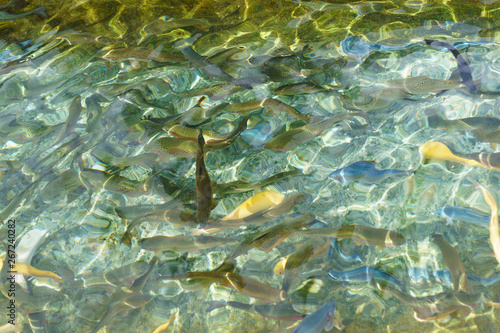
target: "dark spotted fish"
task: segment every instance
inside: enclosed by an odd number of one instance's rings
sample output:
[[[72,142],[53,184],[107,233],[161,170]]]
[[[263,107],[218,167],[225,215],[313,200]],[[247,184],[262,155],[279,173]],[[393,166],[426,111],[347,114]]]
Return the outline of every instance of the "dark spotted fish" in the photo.
[[[196,177],[197,209],[197,219],[200,224],[206,224],[209,217],[212,206],[212,202],[213,194],[211,181],[204,163],[204,153],[203,149],[205,144],[205,142],[201,129],[198,136],[198,148],[196,160]]]

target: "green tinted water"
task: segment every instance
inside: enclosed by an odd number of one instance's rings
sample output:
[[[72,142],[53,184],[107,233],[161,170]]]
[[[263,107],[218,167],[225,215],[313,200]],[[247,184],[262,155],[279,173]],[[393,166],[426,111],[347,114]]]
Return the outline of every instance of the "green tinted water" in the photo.
[[[492,253],[489,227],[490,209],[473,180],[486,187],[497,201],[498,163],[494,154],[482,165],[472,153],[495,153],[498,133],[499,50],[498,46],[499,6],[496,1],[293,2],[219,1],[190,2],[138,1],[113,1],[4,3],[3,12],[23,15],[0,21],[0,128],[1,212],[3,241],[16,240],[17,269],[15,298],[8,294],[9,282],[2,286],[5,329],[42,332],[151,332],[172,318],[167,332],[266,332],[291,331],[298,320],[265,320],[259,307],[274,293],[282,295],[283,303],[306,316],[330,301],[336,302],[333,331],[359,332],[428,331],[495,331],[499,326],[494,308],[483,304],[498,301],[498,284],[476,279],[498,276],[498,264]],[[205,284],[196,279],[159,279],[214,270],[233,254],[235,245],[180,251],[156,251],[158,262],[150,267],[156,252],[141,249],[141,239],[157,236],[188,236],[203,233],[196,219],[196,140],[173,139],[173,124],[202,128],[208,143],[208,132],[231,133],[249,113],[246,129],[229,140],[205,146],[205,162],[217,203],[209,217],[217,221],[260,190],[274,190],[286,197],[305,198],[284,212],[275,210],[248,226],[225,227],[213,236],[230,238],[238,244],[301,213],[314,215],[318,221],[309,228],[354,225],[398,231],[406,238],[405,244],[380,248],[319,237],[313,239],[288,228],[278,230],[283,242],[269,245],[266,252],[254,248],[236,257],[234,270]],[[458,252],[475,294],[480,300],[454,302],[455,309],[435,311],[427,323],[414,318],[414,310],[377,283],[395,288],[386,274],[367,281],[335,281],[327,273],[369,267],[393,275],[408,296],[422,298],[427,309],[440,304],[447,297],[457,297],[445,258],[430,236],[439,232]],[[453,44],[469,63],[478,92],[474,93],[463,84],[452,52],[424,44],[424,39],[434,39]],[[468,161],[425,159],[419,150],[426,142],[441,142]],[[211,78],[203,64],[190,65],[182,48],[188,46],[227,74]],[[303,264],[279,276],[279,262],[304,246],[315,248],[314,254],[296,254]],[[377,170],[399,170],[395,176],[356,166],[361,175],[350,179],[346,172],[330,173],[361,161],[375,161]],[[255,306],[260,315],[224,305],[209,312],[210,301],[232,301]],[[16,300],[16,326],[8,324],[7,305]],[[168,210],[169,218],[177,223],[159,222],[165,215],[146,215],[154,209]],[[128,224],[139,216],[128,240],[121,241]],[[446,220],[438,211],[446,206],[461,207],[444,211],[455,218]],[[9,219],[15,219],[15,236],[9,237]],[[190,226],[179,227],[179,211]],[[248,279],[269,285],[252,288]],[[288,279],[289,291],[281,294],[284,279]],[[5,264],[0,277],[5,282],[8,275]],[[289,172],[268,181],[264,180],[283,172]]]

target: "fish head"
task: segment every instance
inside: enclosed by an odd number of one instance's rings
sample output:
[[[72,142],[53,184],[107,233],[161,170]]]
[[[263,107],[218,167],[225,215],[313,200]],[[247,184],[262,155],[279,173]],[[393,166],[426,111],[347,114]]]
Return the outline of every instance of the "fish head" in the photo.
[[[401,234],[397,232],[391,231],[389,231],[386,236],[385,243],[386,246],[394,246],[403,245],[406,241],[405,237]]]
[[[337,170],[330,173],[331,174],[327,177],[329,178],[336,182],[341,184],[344,185],[345,183],[344,177],[342,175],[342,170]]]

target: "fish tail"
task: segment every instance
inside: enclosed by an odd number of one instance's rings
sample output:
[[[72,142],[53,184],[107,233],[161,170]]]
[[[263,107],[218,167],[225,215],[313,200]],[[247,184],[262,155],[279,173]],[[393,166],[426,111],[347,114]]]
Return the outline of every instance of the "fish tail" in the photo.
[[[216,309],[221,308],[226,306],[226,302],[220,301],[207,301],[203,303],[208,305],[206,312],[210,312]]]
[[[34,13],[36,13],[40,15],[44,18],[47,19],[48,17],[45,11],[45,6],[42,6],[34,10]]]

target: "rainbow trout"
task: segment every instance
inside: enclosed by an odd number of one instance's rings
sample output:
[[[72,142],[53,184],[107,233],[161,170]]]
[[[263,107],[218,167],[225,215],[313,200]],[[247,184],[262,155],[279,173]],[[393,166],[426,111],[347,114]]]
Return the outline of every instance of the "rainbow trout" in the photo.
[[[360,113],[349,114],[345,114],[327,118],[320,121],[289,130],[280,134],[264,145],[264,148],[282,151],[288,151],[293,149],[302,144],[310,141],[330,128],[336,123],[348,118],[356,116],[364,116]]]
[[[143,249],[153,251],[158,254],[164,251],[172,250],[173,251],[197,251],[214,247],[231,245],[237,243],[237,241],[231,239],[220,237],[200,235],[202,236],[156,236],[149,238],[144,238],[139,241],[139,246]]]
[[[248,115],[240,119],[238,126],[236,126],[234,130],[228,133],[222,134],[209,130],[203,130],[203,136],[205,140],[205,144],[208,145],[219,143],[231,140],[247,128],[247,123],[251,115]],[[199,134],[199,130],[194,128],[188,127],[178,124],[169,128],[169,133],[175,137],[197,141]]]
[[[179,209],[169,209],[165,210],[159,210],[150,212],[137,217],[130,222],[125,232],[122,237],[122,242],[129,245],[131,242],[130,234],[133,228],[139,225],[143,222],[155,223],[162,223],[166,222],[180,225],[185,226],[197,227],[198,223],[195,216],[184,211]]]
[[[182,56],[173,55],[169,54],[156,50],[146,47],[130,47],[126,48],[114,49],[107,52],[102,58],[108,60],[120,61],[129,60],[141,60],[145,61],[152,60],[158,62],[181,62],[185,60]]]
[[[441,91],[460,87],[461,83],[449,80],[444,80],[432,79],[425,76],[419,76],[415,77],[409,77],[401,79],[396,79],[387,81],[386,84],[390,87],[394,88],[401,89],[405,92],[411,94],[420,94],[437,93]]]
[[[468,316],[474,307],[476,307],[482,304],[486,301],[483,294],[474,294],[462,292],[455,292],[442,293],[434,296],[422,297],[414,297],[388,286],[377,285],[379,289],[392,295],[406,305],[411,307],[415,312],[415,318],[419,321],[431,321],[441,319],[446,317],[452,313],[458,312],[464,317]]]
[[[380,228],[375,228],[358,225],[345,225],[347,226],[324,228],[312,229],[304,231],[299,231],[297,234],[308,237],[314,236],[319,237],[329,237],[336,238],[340,240],[347,238],[352,239],[357,246],[362,245],[383,247],[392,246],[398,246],[404,244],[406,241],[403,235],[397,232]]]
[[[149,142],[145,145],[144,150],[154,153],[158,155],[158,160],[168,160],[172,156],[189,158],[193,158],[197,156],[198,147],[198,143],[194,141],[184,139],[168,137],[162,137]],[[218,144],[214,144],[204,148],[208,151],[210,151],[222,148],[227,146],[232,142],[223,142]]]
[[[432,240],[437,244],[441,251],[446,265],[450,271],[454,281],[454,291],[461,291],[469,293],[472,291],[472,287],[468,281],[465,269],[462,261],[456,249],[449,244],[446,240],[443,235],[439,234],[432,235]]]
[[[294,218],[288,219],[272,227],[251,236],[247,237],[244,241],[240,243],[226,260],[232,260],[243,254],[247,253],[251,248],[256,248],[262,251],[269,252],[275,247],[280,244],[293,233],[313,221],[315,216],[311,214],[303,214]]]
[[[69,135],[73,130],[76,124],[79,119],[81,111],[82,111],[81,99],[80,95],[74,98],[69,107],[68,117],[63,127],[62,131],[56,140],[53,145],[57,144]]]
[[[233,85],[240,86],[247,89],[252,89],[252,86],[243,80],[238,80],[233,77],[220,69],[220,68],[213,64],[208,61],[203,57],[196,52],[190,47],[183,47],[182,52],[186,59],[193,65],[197,67],[208,75],[210,79],[217,78],[227,82]]]

